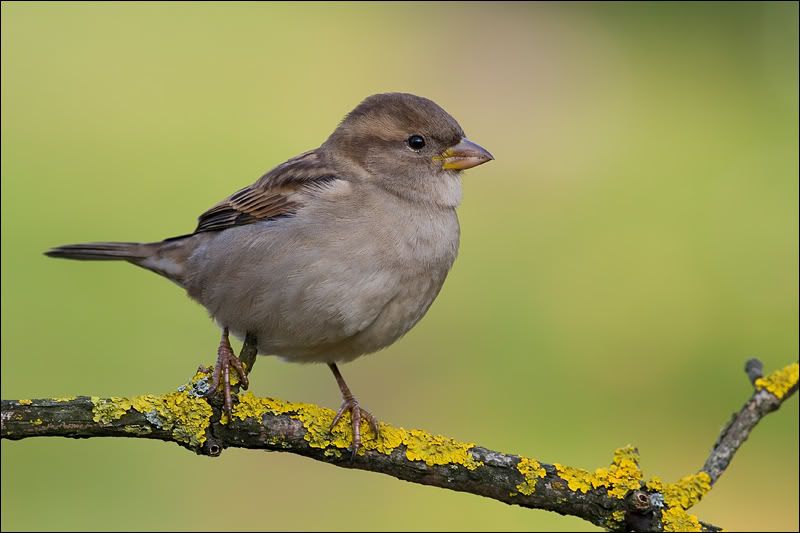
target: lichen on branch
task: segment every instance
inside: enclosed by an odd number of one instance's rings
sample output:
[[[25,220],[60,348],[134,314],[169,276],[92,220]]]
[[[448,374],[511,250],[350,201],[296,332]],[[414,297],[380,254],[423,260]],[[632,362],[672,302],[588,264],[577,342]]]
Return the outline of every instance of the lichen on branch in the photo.
[[[549,464],[533,458],[500,453],[476,445],[416,429],[408,430],[380,422],[378,436],[365,426],[362,445],[354,458],[349,452],[352,442],[349,420],[329,430],[335,412],[315,405],[259,397],[241,393],[229,419],[223,412],[219,393],[208,398],[209,374],[200,369],[188,383],[167,394],[118,398],[78,397],[31,400],[2,400],[1,438],[16,440],[37,436],[91,437],[108,436],[158,439],[176,443],[199,454],[217,456],[226,446],[291,452],[342,467],[369,470],[418,483],[489,497],[506,503],[576,516],[613,531],[719,531],[687,512],[707,494],[758,421],[777,408],[797,391],[798,367],[796,362],[763,378],[758,365],[748,365],[755,389],[751,397],[724,429],[702,469],[666,485],[656,476],[646,479],[639,466],[639,452],[629,445],[615,451],[610,465],[590,471],[557,463]]]

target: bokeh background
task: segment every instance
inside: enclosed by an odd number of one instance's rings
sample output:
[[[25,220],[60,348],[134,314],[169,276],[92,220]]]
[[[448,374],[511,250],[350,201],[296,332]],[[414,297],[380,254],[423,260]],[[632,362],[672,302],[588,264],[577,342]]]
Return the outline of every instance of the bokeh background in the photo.
[[[124,264],[63,262],[40,255],[51,245],[92,240],[154,240],[191,231],[199,213],[286,158],[318,145],[361,98],[381,91],[407,91],[433,98],[457,118],[471,138],[491,150],[497,160],[465,174],[461,256],[428,316],[397,345],[342,368],[362,404],[387,422],[426,429],[501,450],[592,469],[609,463],[613,449],[631,442],[640,448],[644,473],[672,481],[699,468],[723,424],[751,393],[742,364],[755,355],[773,370],[798,357],[798,7],[797,3],[491,4],[2,3],[2,398],[132,394],[172,391],[202,362],[212,362],[219,336],[204,310],[163,279]],[[193,456],[177,446],[152,441],[36,439],[2,443],[2,530],[316,530],[595,530],[586,522],[283,455],[229,449],[216,461]],[[702,518],[733,530],[798,530],[798,400],[763,421],[710,495],[695,510]],[[252,379],[256,393],[338,407],[338,389],[325,366],[296,366],[261,357]]]

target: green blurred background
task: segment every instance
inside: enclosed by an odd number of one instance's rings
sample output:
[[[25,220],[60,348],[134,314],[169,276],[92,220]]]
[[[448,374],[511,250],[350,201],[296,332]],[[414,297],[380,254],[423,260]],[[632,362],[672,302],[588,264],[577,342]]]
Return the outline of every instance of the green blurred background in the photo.
[[[646,474],[672,481],[700,468],[722,425],[751,392],[742,369],[746,358],[758,355],[770,371],[798,357],[798,4],[252,4],[50,4],[2,3],[2,398],[131,394],[171,391],[214,355],[219,333],[202,309],[164,279],[123,264],[62,262],[40,255],[51,245],[92,240],[154,240],[191,231],[198,214],[283,160],[322,142],[345,113],[368,94],[403,90],[432,98],[456,117],[471,138],[492,151],[497,161],[465,173],[461,254],[437,302],[413,332],[387,350],[345,366],[342,371],[364,406],[387,422],[430,430],[493,448],[591,469],[608,464],[615,446],[637,444]],[[216,461],[193,456],[177,446],[153,441],[36,439],[2,443],[2,528],[83,530],[234,529],[595,530],[586,522],[279,454],[228,450]],[[733,530],[798,530],[798,402],[795,398],[760,425],[711,494],[695,510],[702,518]],[[325,366],[300,366],[261,357],[252,377],[255,393],[338,407],[339,391]]]

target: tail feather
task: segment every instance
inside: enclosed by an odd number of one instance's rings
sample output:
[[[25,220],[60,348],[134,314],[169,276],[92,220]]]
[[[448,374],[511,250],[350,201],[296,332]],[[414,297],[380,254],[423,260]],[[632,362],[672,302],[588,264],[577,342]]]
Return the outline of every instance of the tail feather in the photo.
[[[80,260],[123,260],[161,275],[183,286],[183,282],[185,262],[192,249],[192,245],[186,246],[188,236],[184,236],[153,243],[111,242],[101,242],[74,244],[59,246],[46,251],[45,255],[50,257]]]
[[[144,259],[154,252],[153,244],[147,244],[127,242],[97,242],[93,243],[87,243],[64,245],[50,249],[44,254],[50,257],[63,258],[79,260],[129,260]]]

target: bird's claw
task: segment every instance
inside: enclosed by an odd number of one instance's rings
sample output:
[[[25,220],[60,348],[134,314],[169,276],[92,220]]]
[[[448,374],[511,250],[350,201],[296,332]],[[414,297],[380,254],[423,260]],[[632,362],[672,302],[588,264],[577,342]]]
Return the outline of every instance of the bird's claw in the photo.
[[[238,375],[241,387],[246,390],[249,386],[249,382],[245,368],[239,359],[234,353],[230,344],[225,336],[218,349],[218,357],[213,372],[211,385],[206,396],[211,396],[216,392],[221,381],[224,395],[224,411],[230,420],[232,409],[232,395],[230,379],[230,370],[232,366]]]
[[[361,433],[360,431],[362,418],[366,420],[376,437],[379,438],[379,428],[378,423],[374,416],[367,411],[361,408],[355,398],[345,399],[333,420],[329,429],[330,433],[341,419],[345,412],[350,412],[353,436],[353,448],[351,460],[355,458],[361,445]]]

